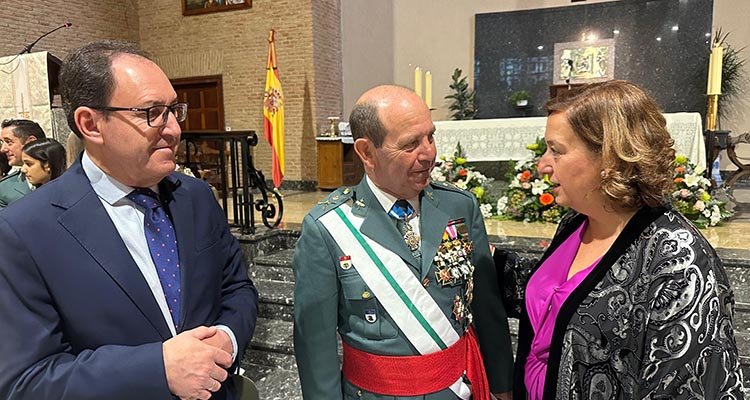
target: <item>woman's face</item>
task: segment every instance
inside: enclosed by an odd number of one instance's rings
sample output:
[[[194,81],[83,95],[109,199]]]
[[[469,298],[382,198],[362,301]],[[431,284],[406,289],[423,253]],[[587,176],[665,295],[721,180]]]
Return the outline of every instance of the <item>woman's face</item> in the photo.
[[[604,196],[600,193],[601,175],[601,155],[591,151],[572,129],[568,122],[564,112],[554,112],[547,120],[545,135],[547,150],[538,163],[538,170],[540,174],[548,176],[553,185],[553,191],[557,203],[563,206],[569,207],[583,214],[589,215],[591,211],[604,206]]]
[[[22,160],[23,164],[21,170],[31,184],[37,187],[49,181],[51,176],[50,169],[47,163],[44,163],[22,152]]]

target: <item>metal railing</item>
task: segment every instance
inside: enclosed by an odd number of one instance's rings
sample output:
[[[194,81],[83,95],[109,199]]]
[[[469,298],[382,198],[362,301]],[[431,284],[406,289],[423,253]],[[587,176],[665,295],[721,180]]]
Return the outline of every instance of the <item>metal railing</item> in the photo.
[[[198,177],[213,183],[219,194],[219,200],[231,226],[238,227],[241,233],[255,233],[255,211],[259,212],[264,225],[269,228],[278,227],[283,215],[283,204],[281,194],[276,190],[268,189],[263,173],[255,168],[249,148],[257,145],[258,139],[254,130],[235,131],[231,134],[221,131],[182,131],[182,139],[185,143],[184,150],[178,153],[178,163],[188,168]],[[218,172],[218,179],[207,179]],[[258,197],[254,201],[254,193]]]

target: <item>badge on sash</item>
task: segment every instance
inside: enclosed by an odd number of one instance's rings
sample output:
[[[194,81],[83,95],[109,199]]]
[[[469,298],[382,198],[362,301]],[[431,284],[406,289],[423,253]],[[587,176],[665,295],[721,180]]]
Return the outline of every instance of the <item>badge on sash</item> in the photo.
[[[377,319],[376,309],[365,309],[364,312],[364,316],[365,320],[369,323],[375,323]]]
[[[340,257],[339,262],[340,260],[340,266],[342,270],[348,270],[352,267],[351,260],[351,256],[347,255],[345,255]]]

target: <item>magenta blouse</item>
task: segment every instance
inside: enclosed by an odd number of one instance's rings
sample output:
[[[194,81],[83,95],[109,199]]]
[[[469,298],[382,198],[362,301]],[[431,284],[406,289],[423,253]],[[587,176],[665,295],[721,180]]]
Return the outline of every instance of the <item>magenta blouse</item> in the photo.
[[[534,337],[526,363],[524,380],[528,394],[530,400],[542,399],[550,347],[556,319],[563,304],[569,295],[585,278],[594,268],[599,261],[599,258],[591,265],[585,269],[580,271],[568,280],[567,276],[580,244],[588,222],[586,221],[555,250],[542,264],[529,280],[526,289],[525,301],[531,325],[534,332]]]

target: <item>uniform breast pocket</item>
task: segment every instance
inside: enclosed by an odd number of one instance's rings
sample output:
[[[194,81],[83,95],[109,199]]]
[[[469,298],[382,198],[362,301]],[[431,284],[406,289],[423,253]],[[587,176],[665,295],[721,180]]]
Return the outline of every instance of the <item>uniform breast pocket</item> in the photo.
[[[376,340],[392,338],[398,336],[398,331],[390,319],[386,317],[384,309],[368,286],[356,271],[349,271],[339,277],[341,285],[342,297],[342,313],[353,333],[361,336],[366,339]]]

